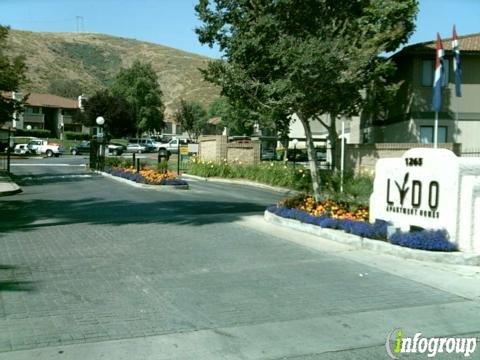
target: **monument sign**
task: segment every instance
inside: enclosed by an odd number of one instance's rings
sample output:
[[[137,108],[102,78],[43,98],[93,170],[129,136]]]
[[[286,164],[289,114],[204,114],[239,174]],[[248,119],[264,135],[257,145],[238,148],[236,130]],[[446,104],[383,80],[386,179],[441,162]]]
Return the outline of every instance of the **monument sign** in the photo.
[[[480,224],[480,206],[480,158],[459,158],[451,151],[444,149],[415,148],[408,151],[400,158],[381,159],[377,161],[374,185],[374,190],[370,202],[370,220],[380,219],[392,222],[393,225],[404,231],[419,229],[444,229],[448,232],[451,241],[457,243],[461,250],[480,252]]]

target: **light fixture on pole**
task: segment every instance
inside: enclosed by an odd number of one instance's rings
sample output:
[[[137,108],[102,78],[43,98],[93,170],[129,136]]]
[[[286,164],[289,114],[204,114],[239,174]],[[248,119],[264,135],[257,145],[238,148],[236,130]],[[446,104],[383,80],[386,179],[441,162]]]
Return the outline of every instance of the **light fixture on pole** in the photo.
[[[96,119],[96,124],[98,125],[97,132],[97,142],[99,138],[101,140],[97,143],[99,144],[97,156],[97,170],[102,170],[103,172],[104,156],[105,156],[103,143],[104,145],[104,128],[105,120],[102,116],[98,116]]]
[[[103,128],[105,121],[105,120],[102,116],[98,116],[96,119],[96,123],[99,127],[99,130],[97,132],[97,137],[99,137],[103,136]],[[100,130],[101,128],[101,132]]]

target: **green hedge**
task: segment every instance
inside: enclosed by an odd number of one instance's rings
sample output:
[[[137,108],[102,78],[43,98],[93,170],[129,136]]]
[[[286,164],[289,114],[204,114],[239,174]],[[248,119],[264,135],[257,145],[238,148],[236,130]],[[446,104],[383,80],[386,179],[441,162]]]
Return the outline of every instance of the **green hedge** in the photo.
[[[292,165],[281,162],[263,162],[256,164],[243,164],[240,162],[223,162],[219,163],[198,161],[200,160],[195,159],[188,165],[188,173],[195,175],[206,177],[238,178],[251,180],[266,184],[294,189],[302,191],[311,191],[311,180],[309,171],[300,166],[294,169]]]
[[[263,162],[255,164],[243,164],[240,162],[225,162],[217,163],[210,161],[206,162],[195,158],[188,165],[188,173],[194,175],[205,177],[211,177],[234,178],[246,179],[270,185],[284,187],[311,193],[312,191],[311,178],[309,169],[297,164],[298,165],[294,168],[292,163],[288,163],[277,161],[267,162]],[[368,205],[370,196],[373,190],[373,179],[368,176],[354,176],[353,173],[344,173],[343,192],[340,192],[340,182],[341,177],[339,172],[327,170],[320,170],[321,184],[322,192],[325,196],[334,200],[348,202],[353,204]]]
[[[65,139],[70,140],[88,140],[90,139],[90,135],[85,133],[77,132],[73,132],[67,131],[63,134],[65,135]]]
[[[21,129],[16,129],[15,136],[35,137],[42,138],[46,138],[51,137],[51,132],[50,130],[38,129],[27,130]]]

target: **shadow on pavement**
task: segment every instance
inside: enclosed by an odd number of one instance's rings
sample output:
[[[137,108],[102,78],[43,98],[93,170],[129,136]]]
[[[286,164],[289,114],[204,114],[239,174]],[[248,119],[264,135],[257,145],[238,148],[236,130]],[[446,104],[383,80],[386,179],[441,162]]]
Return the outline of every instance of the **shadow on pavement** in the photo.
[[[93,174],[89,174],[84,172],[73,172],[71,173],[59,173],[55,174],[49,173],[44,173],[31,175],[13,176],[12,179],[20,186],[37,185],[41,185],[57,183],[63,183],[76,182],[91,179],[97,175]]]
[[[17,266],[9,265],[4,265],[0,264],[0,293],[8,291],[13,292],[17,292],[24,291],[28,292],[36,290],[35,283],[31,281],[24,281],[14,280],[10,279],[16,277],[13,272],[19,268]],[[12,271],[6,274],[4,272],[10,270]]]
[[[43,226],[64,225],[78,223],[124,225],[128,224],[157,223],[170,223],[196,225],[231,222],[247,214],[260,213],[266,209],[264,205],[245,202],[225,202],[186,200],[151,202],[135,202],[124,200],[107,201],[94,198],[85,198],[87,199],[65,201],[37,199],[29,200],[6,200],[1,202],[0,213],[0,234],[12,231],[27,231]]]

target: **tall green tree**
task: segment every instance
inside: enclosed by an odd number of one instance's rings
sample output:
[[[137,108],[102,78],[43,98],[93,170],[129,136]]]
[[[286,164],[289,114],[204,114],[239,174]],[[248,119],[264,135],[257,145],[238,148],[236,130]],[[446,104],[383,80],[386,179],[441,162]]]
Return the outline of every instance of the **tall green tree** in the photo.
[[[136,129],[135,124],[135,115],[126,99],[118,95],[114,96],[107,90],[101,90],[96,92],[93,96],[87,99],[84,103],[84,111],[77,114],[77,120],[79,120],[85,125],[89,127],[96,126],[96,119],[100,116],[104,117],[105,121],[105,129],[112,137],[121,137],[135,134]]]
[[[24,57],[16,57],[12,58],[5,54],[5,50],[7,47],[7,40],[9,29],[10,28],[0,25],[0,93],[5,92],[18,91],[19,87],[26,81],[26,66],[24,62]],[[0,95],[0,125],[12,119],[14,111],[21,111],[21,103],[12,99],[7,99]]]
[[[139,133],[156,130],[159,131],[165,127],[164,116],[164,106],[162,100],[162,92],[159,86],[157,75],[150,63],[143,63],[137,60],[133,63],[131,67],[126,69],[122,69],[115,79],[110,89],[113,95],[125,98],[131,104],[136,120],[136,128]]]
[[[321,198],[321,188],[310,124],[312,120],[321,120],[330,132],[330,138],[335,142],[338,135],[333,128],[337,117],[351,115],[361,110],[362,100],[359,91],[381,76],[393,66],[390,62],[379,61],[379,54],[394,50],[408,39],[414,28],[414,20],[418,5],[416,0],[363,0],[349,1],[327,0],[200,0],[195,9],[203,25],[196,29],[200,42],[212,46],[216,44],[224,54],[224,58],[210,63],[204,74],[205,78],[221,87],[223,95],[244,103],[260,112],[271,112],[296,114],[303,125],[305,133],[314,193],[317,199]],[[328,124],[320,117],[329,113],[331,120]]]
[[[209,118],[216,117],[221,117],[221,126],[226,127],[229,131],[229,135],[251,135],[253,131],[254,122],[258,121],[258,115],[244,106],[242,103],[236,103],[225,97],[219,97],[210,103],[208,110],[208,114]]]
[[[207,123],[207,113],[203,106],[199,102],[187,101],[182,99],[174,115],[176,122],[181,125],[181,128],[186,131],[190,139],[197,140],[198,136],[206,129]]]

